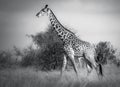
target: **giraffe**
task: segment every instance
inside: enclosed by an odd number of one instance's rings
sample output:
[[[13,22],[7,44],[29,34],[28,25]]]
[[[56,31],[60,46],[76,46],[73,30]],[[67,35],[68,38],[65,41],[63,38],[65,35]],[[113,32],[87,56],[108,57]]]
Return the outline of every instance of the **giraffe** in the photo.
[[[42,16],[44,16],[46,13],[48,17],[50,21],[50,22],[54,29],[57,33],[60,38],[63,42],[64,43],[64,47],[65,53],[63,59],[64,57],[63,61],[63,65],[61,71],[61,75],[65,69],[67,62],[66,55],[68,56],[72,63],[74,70],[77,76],[78,74],[78,70],[75,62],[75,58],[79,58],[84,57],[85,61],[90,68],[92,69],[93,67],[95,68],[97,67],[97,63],[95,61],[95,50],[93,45],[88,42],[81,40],[72,32],[64,27],[58,20],[54,13],[53,12],[49,7],[48,9],[48,5],[45,5],[45,7],[39,11],[36,15],[37,17]]]

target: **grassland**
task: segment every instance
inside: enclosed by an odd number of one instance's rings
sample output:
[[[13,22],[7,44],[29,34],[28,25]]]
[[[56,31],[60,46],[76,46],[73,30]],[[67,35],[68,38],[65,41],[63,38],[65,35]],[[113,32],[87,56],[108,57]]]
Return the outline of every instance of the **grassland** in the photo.
[[[98,78],[94,70],[93,71],[87,78],[86,74],[86,70],[84,69],[80,69],[79,72],[79,77],[76,76],[75,72],[71,71],[73,70],[67,71],[65,71],[62,77],[60,77],[60,73],[59,71],[55,71],[47,72],[37,71],[33,68],[12,68],[0,70],[0,87],[120,87],[120,69],[113,65],[106,65],[108,66],[104,66],[104,76],[101,80],[99,79]]]

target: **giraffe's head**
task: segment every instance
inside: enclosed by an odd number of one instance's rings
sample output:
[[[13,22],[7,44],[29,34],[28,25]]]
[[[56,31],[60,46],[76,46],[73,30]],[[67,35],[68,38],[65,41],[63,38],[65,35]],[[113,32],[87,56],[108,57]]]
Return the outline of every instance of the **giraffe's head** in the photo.
[[[41,16],[44,16],[46,13],[48,15],[49,10],[48,5],[45,5],[45,7],[39,11],[36,15],[37,17]]]

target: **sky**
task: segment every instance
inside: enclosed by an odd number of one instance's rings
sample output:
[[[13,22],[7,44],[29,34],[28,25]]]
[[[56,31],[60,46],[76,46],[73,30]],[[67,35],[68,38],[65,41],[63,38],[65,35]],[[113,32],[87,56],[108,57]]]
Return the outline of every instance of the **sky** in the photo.
[[[24,48],[28,46],[32,43],[31,39],[26,36],[26,34],[32,34],[34,35],[40,32],[45,32],[47,28],[50,23],[48,18],[47,16],[43,16],[39,18],[35,16],[37,12],[41,10],[47,3],[49,6],[53,11],[57,18],[61,23],[64,26],[69,29],[73,32],[79,37],[83,40],[87,41],[91,43],[97,43],[101,41],[110,41],[113,45],[114,47],[119,48],[120,48],[120,39],[119,41],[120,33],[120,0],[0,0],[0,49],[10,49],[14,47],[12,46],[16,46],[20,48]]]

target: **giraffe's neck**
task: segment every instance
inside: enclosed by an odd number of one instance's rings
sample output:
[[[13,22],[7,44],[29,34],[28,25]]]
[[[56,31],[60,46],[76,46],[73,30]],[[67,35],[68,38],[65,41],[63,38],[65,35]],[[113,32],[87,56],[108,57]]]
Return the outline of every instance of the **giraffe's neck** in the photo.
[[[62,28],[63,28],[63,27],[60,22],[59,22],[54,14],[50,8],[49,13],[49,17],[50,23],[51,23],[53,27],[57,25]]]
[[[61,39],[64,41],[69,38],[67,37],[70,35],[75,36],[74,35],[74,33],[69,30],[65,28],[64,27],[57,19],[55,15],[54,14],[51,9],[49,9],[49,13],[48,14],[50,22],[53,27]],[[72,36],[70,36],[70,37],[71,37]]]

